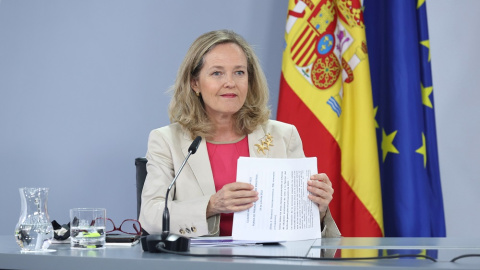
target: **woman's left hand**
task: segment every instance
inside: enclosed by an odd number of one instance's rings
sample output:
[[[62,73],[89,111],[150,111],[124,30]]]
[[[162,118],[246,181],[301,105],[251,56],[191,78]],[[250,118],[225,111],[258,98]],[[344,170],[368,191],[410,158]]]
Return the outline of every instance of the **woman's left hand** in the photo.
[[[329,205],[333,198],[334,189],[332,188],[332,184],[328,177],[325,173],[318,174],[312,175],[308,181],[307,185],[307,189],[311,194],[308,195],[309,199],[318,205],[319,210],[321,214],[322,222],[325,215]]]

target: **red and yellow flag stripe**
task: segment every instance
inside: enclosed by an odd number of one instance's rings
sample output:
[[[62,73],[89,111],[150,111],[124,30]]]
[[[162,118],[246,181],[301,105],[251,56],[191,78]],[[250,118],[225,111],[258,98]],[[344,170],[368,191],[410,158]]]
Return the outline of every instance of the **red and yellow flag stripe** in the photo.
[[[305,155],[318,157],[318,171],[327,173],[332,181],[335,190],[334,199],[329,206],[343,236],[383,236],[383,223],[382,206],[374,115],[366,41],[362,10],[359,0],[290,0],[285,35],[286,46],[284,51],[277,120],[295,124],[303,140]]]

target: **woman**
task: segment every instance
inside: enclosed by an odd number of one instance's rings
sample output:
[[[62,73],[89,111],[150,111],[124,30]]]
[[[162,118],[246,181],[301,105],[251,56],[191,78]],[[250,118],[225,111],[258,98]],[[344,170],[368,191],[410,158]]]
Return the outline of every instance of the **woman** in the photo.
[[[145,230],[150,233],[160,233],[166,190],[186,156],[188,147],[196,136],[202,136],[203,139],[195,155],[192,155],[178,178],[174,189],[169,193],[170,231],[192,237],[205,236],[231,235],[233,213],[251,208],[258,199],[258,194],[249,183],[236,182],[236,172],[237,160],[240,156],[283,158],[299,158],[304,157],[301,140],[295,126],[267,119],[271,113],[267,105],[268,99],[268,89],[265,77],[254,52],[242,37],[232,31],[222,30],[209,32],[197,38],[191,46],[179,70],[173,90],[173,96],[169,108],[171,125],[154,130],[150,133],[146,158],[148,159],[147,169],[148,173],[143,190],[140,221]],[[309,198],[318,205],[322,226],[322,237],[336,237],[340,234],[328,210],[328,204],[332,199],[333,191],[331,183],[325,174],[312,175],[308,182]],[[272,145],[266,149],[259,149],[267,139]]]

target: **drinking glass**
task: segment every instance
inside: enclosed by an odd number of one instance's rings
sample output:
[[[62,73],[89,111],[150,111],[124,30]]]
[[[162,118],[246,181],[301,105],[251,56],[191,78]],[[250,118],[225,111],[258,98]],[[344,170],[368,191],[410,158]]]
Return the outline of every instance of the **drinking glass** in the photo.
[[[74,208],[70,210],[70,229],[71,247],[73,248],[94,249],[105,248],[106,208]]]

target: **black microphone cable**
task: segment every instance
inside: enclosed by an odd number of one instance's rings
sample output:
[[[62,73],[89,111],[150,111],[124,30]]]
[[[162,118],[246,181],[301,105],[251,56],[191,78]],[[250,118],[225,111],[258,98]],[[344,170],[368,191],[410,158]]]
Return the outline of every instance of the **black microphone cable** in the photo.
[[[463,254],[465,255],[461,255],[456,257],[451,260],[450,261],[450,262],[454,262],[460,259],[470,257],[480,257],[480,254]]]

